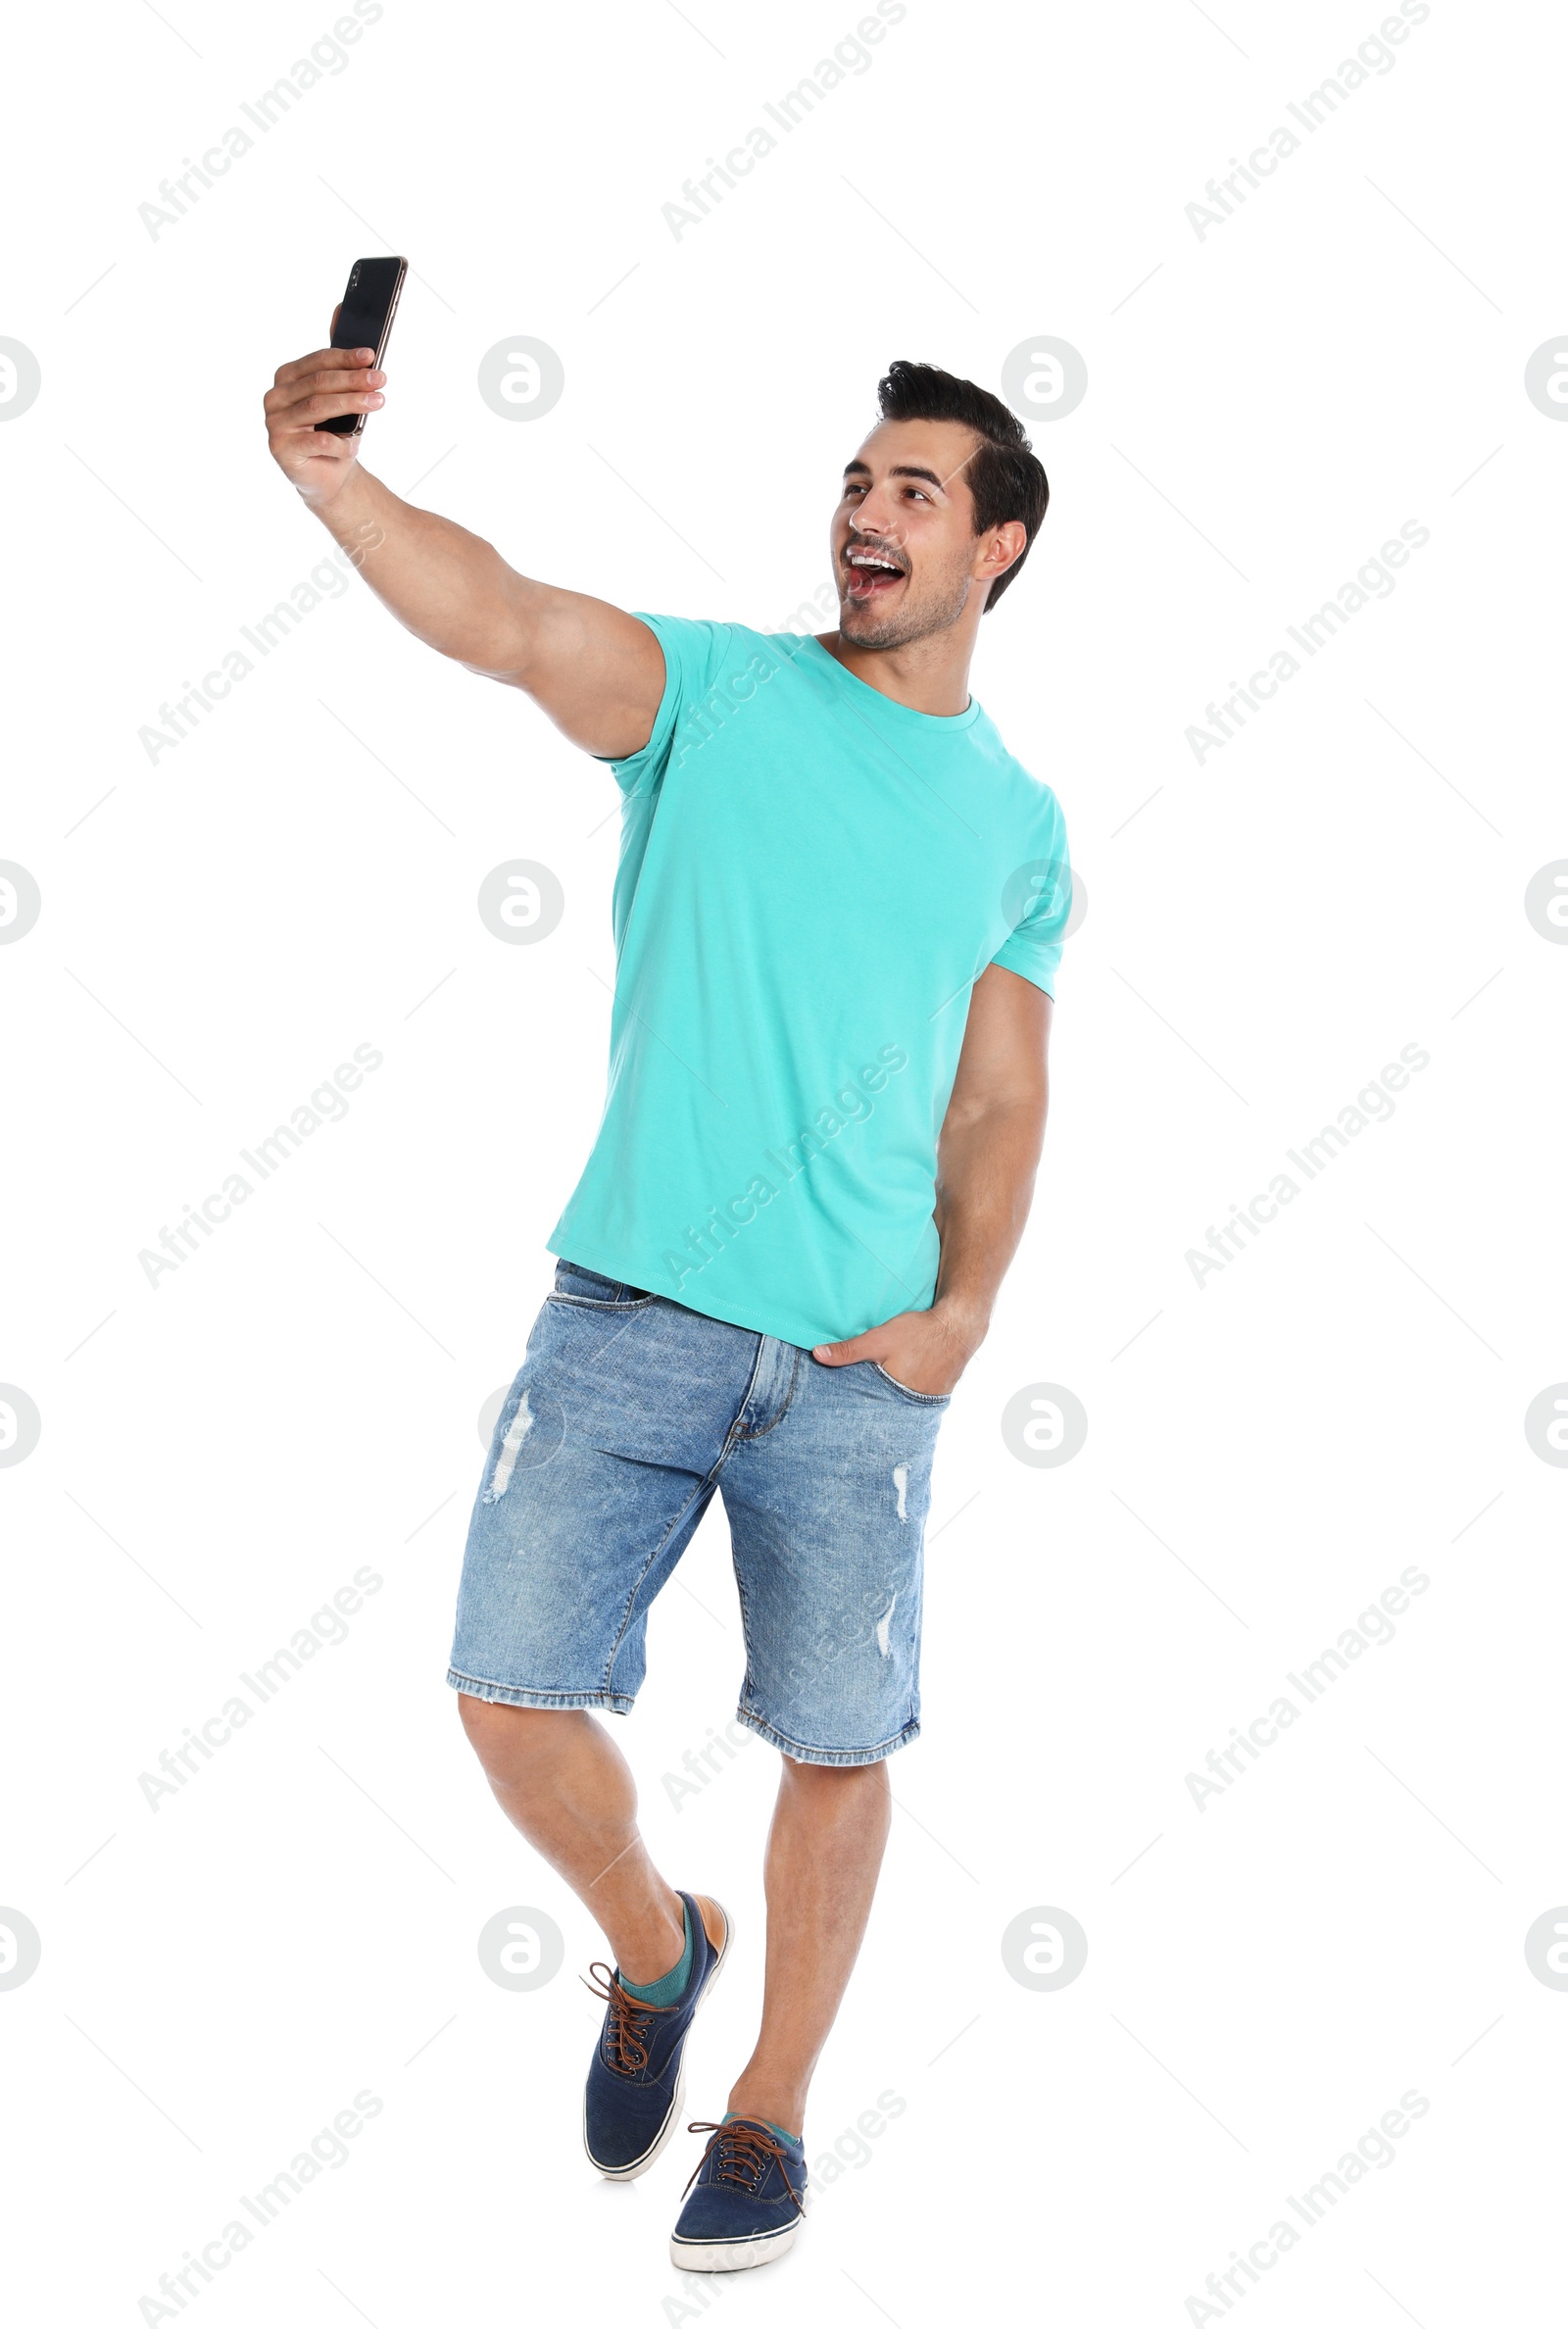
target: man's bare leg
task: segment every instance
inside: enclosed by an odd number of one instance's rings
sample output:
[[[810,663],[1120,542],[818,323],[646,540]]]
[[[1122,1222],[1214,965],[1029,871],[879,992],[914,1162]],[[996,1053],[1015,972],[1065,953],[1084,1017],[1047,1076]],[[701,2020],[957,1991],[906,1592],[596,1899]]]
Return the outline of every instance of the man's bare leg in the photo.
[[[767,2121],[797,2136],[804,2130],[807,2092],[817,2059],[837,2013],[863,1937],[891,1821],[891,1801],[886,1764],[823,1767],[785,1759],[763,1866],[767,1913],[764,2002],[761,2029],[752,2056],[730,2093],[727,2108],[736,2115]]]
[[[767,1921],[763,2017],[759,2039],[728,2099],[729,2111],[802,2133],[809,2079],[840,2006],[862,1940],[892,1817],[886,1765],[819,1766],[784,1759],[764,1863]],[[461,1716],[499,1803],[516,1827],[576,1894],[605,1932],[625,1979],[644,1984],[658,1980],[679,1960],[685,1943],[680,1899],[653,1864],[636,1826],[636,1792],[629,1766],[606,1732],[585,1710],[514,1708],[460,1696]],[[722,1916],[710,1900],[695,1895],[710,1943],[722,1939]]]
[[[625,1979],[649,1985],[672,1969],[683,1954],[685,1931],[681,1900],[654,1866],[636,1825],[636,1789],[628,1765],[604,1729],[586,1710],[519,1708],[459,1695],[461,1718],[501,1807],[526,1839],[575,1893],[602,1928]],[[711,1900],[695,1895],[710,1944],[716,1947],[724,1937],[724,1918]]]

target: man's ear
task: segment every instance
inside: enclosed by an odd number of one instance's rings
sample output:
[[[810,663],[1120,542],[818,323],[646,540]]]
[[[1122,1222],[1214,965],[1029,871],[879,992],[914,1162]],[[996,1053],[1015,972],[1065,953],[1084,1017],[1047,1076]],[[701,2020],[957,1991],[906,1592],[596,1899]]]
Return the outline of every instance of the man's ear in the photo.
[[[1016,562],[1027,546],[1027,531],[1021,520],[1008,520],[989,530],[979,554],[974,572],[976,580],[994,581]]]

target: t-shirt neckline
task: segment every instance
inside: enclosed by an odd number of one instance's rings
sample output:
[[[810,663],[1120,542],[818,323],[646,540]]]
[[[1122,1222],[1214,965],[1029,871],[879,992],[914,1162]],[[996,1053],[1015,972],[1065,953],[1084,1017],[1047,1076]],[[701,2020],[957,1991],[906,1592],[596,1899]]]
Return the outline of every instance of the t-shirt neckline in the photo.
[[[904,704],[872,687],[850,671],[813,634],[806,634],[806,643],[819,664],[826,666],[839,681],[862,698],[868,698],[884,713],[899,721],[935,733],[956,733],[972,725],[981,717],[981,706],[972,693],[964,711],[956,715],[932,715]]]

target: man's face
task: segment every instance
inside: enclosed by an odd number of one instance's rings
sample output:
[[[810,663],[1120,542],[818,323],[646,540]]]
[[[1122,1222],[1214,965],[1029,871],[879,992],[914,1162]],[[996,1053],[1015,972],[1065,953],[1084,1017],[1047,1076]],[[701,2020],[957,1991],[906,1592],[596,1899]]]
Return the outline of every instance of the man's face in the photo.
[[[840,635],[851,644],[875,650],[900,647],[953,625],[974,590],[988,587],[975,572],[996,533],[976,537],[965,467],[982,440],[956,421],[884,421],[869,435],[846,470],[843,493],[830,529],[835,581],[840,597]]]

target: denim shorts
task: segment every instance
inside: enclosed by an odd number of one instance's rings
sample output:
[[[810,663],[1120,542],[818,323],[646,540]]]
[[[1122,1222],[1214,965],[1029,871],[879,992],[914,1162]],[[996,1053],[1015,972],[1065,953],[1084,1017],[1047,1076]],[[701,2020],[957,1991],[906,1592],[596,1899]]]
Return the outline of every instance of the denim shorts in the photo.
[[[630,1710],[644,1676],[647,1618],[716,1489],[728,1517],[747,1660],[737,1718],[795,1760],[840,1765],[878,1761],[918,1735],[922,1550],[934,1445],[948,1398],[906,1389],[872,1361],[830,1368],[802,1348],[731,1325],[562,1262],[497,1422],[466,1537],[449,1682],[468,1697],[527,1707]]]

